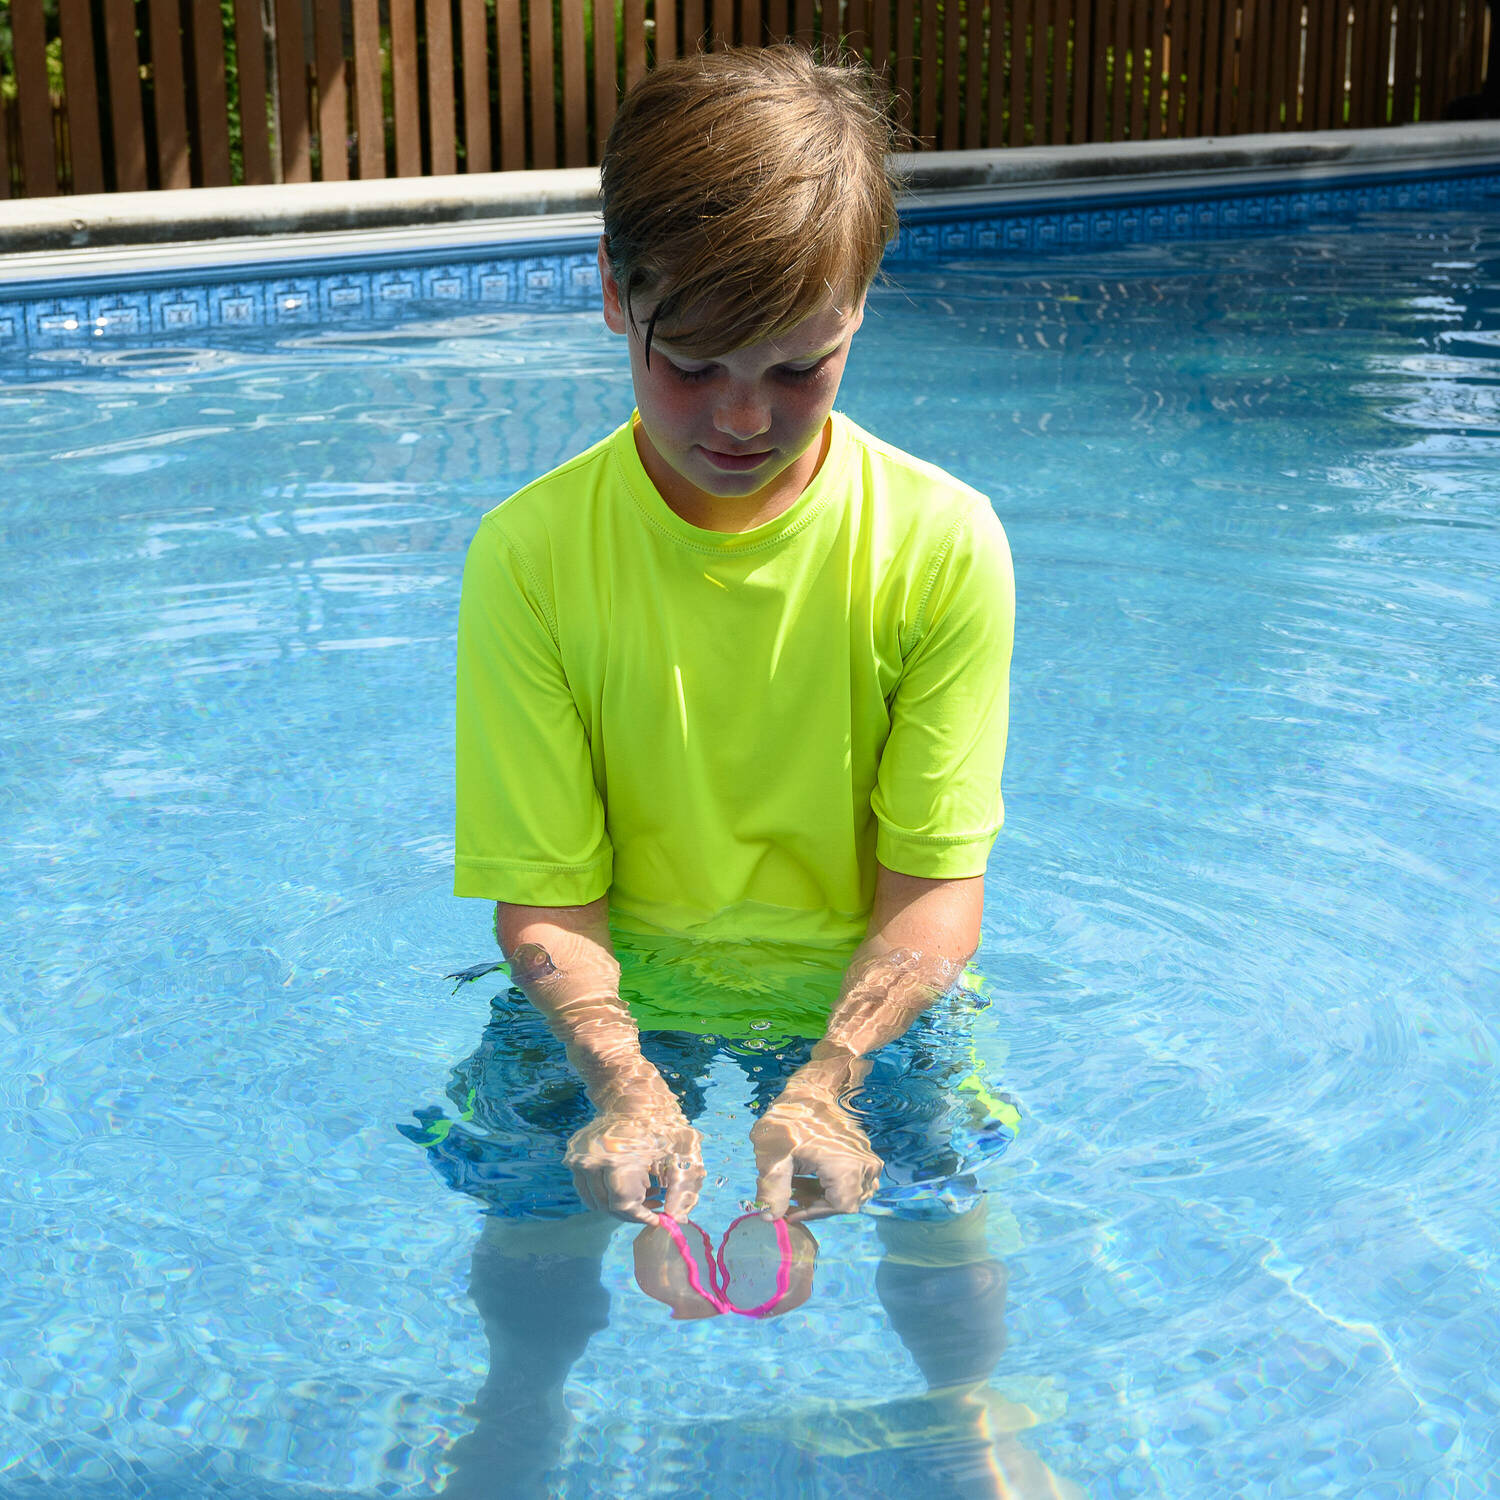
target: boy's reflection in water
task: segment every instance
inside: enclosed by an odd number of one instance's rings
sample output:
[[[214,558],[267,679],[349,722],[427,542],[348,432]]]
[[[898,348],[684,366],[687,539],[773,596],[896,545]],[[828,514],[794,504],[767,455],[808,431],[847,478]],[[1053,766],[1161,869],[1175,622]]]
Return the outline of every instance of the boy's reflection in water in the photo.
[[[848,1454],[901,1449],[927,1471],[938,1493],[985,1496],[1074,1494],[1014,1439],[1031,1417],[986,1388],[1005,1347],[1006,1271],[986,1245],[985,1201],[968,1170],[1013,1138],[1015,1111],[979,1086],[966,1026],[945,1015],[922,1023],[876,1056],[865,1086],[849,1105],[883,1163],[881,1188],[870,1205],[883,1251],[875,1282],[880,1302],[929,1387],[925,1397],[790,1419],[787,1435],[812,1450]],[[621,1222],[608,1214],[583,1211],[561,1157],[566,1141],[591,1115],[581,1083],[538,1014],[513,990],[497,997],[480,1047],[454,1072],[449,1093],[463,1116],[457,1123],[433,1115],[414,1137],[429,1147],[433,1164],[453,1186],[490,1204],[471,1267],[470,1294],[482,1317],[490,1349],[489,1375],[468,1411],[477,1425],[446,1456],[454,1468],[443,1493],[456,1497],[540,1497],[569,1426],[561,1391],[592,1335],[608,1326],[610,1298],[601,1281],[601,1258]],[[669,1081],[689,1120],[703,1113],[703,1081],[715,1058],[732,1057],[751,1083],[751,1110],[759,1117],[812,1044],[795,1037],[737,1043],[684,1031],[642,1030],[642,1051]],[[661,1229],[636,1230],[635,1263],[641,1289],[672,1306],[674,1318],[715,1315],[688,1287],[680,1256]],[[795,1231],[791,1293],[776,1311],[788,1311],[812,1292],[816,1244],[806,1225]],[[817,1196],[817,1183],[797,1180],[797,1200],[806,1208]],[[768,994],[757,984],[743,1014],[768,1009]],[[796,992],[777,1020],[795,1019]],[[801,1000],[813,998],[804,969]]]

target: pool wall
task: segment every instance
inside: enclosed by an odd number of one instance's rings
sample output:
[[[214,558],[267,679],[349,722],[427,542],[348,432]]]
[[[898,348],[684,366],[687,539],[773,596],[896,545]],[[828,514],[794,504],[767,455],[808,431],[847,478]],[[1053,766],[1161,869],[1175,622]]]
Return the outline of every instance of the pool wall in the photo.
[[[0,203],[0,353],[63,347],[104,339],[207,329],[401,317],[415,303],[443,302],[566,308],[596,303],[597,168],[569,171],[339,184],[305,184]],[[901,159],[907,178],[900,233],[886,256],[888,269],[956,257],[1020,254],[1275,231],[1376,211],[1500,206],[1500,122],[1456,123],[1374,130],[926,154]]]

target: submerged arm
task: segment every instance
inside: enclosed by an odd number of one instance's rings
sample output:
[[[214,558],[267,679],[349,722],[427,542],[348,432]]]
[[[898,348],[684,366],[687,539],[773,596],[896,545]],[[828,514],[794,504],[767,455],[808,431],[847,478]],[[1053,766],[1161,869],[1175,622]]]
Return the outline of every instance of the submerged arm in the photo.
[[[561,1040],[597,1111],[594,1119],[571,1139],[565,1159],[585,1207],[606,1211],[628,1221],[655,1225],[658,1217],[644,1203],[653,1175],[662,1183],[667,1213],[686,1219],[703,1181],[699,1133],[688,1124],[667,1082],[640,1051],[638,1028],[619,995],[619,969],[609,937],[606,897],[584,906],[536,907],[496,903],[496,938],[510,963],[511,977]]]
[[[880,865],[867,938],[853,956],[823,1038],[752,1132],[760,1178],[759,1195],[771,1215],[787,1215],[793,1175],[818,1178],[824,1201],[787,1216],[795,1220],[856,1211],[877,1189],[881,1164],[856,1121],[837,1101],[861,1083],[869,1068],[867,1056],[903,1034],[918,1016],[953,987],[978,945],[983,899],[983,878],[931,879],[901,874]]]

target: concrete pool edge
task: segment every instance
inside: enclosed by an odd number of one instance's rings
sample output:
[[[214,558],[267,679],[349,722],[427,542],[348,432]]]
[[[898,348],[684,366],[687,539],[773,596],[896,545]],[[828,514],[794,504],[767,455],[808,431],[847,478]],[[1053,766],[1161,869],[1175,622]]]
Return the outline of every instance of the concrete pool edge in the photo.
[[[1238,137],[1231,142],[1144,142],[1081,152],[1067,147],[917,157],[887,266],[904,270],[970,257],[984,259],[1273,233],[1346,223],[1362,214],[1465,210],[1487,216],[1500,206],[1500,123],[1485,122],[1303,137]],[[538,212],[539,197],[520,210],[518,173],[505,181],[514,211],[504,218],[431,218],[377,227],[175,240],[19,253],[0,257],[0,353],[75,347],[102,338],[187,334],[208,329],[407,317],[419,305],[476,305],[495,310],[563,311],[597,304],[597,211]],[[477,178],[344,185],[351,190],[407,193],[430,214],[452,183],[471,193]],[[569,174],[546,204],[574,204],[585,172]],[[204,190],[213,195],[272,192],[306,200],[308,184],[280,188]],[[133,195],[156,203],[197,197],[186,193]],[[86,200],[48,200],[55,215]],[[0,219],[18,220],[14,205],[0,205]]]
[[[597,227],[598,168],[326,183],[304,183],[0,201],[0,281],[45,279],[38,260],[78,252],[202,244],[254,246],[275,238],[327,242],[341,235],[408,232],[436,250],[446,235],[472,241],[570,237]],[[895,159],[907,179],[906,208],[965,200],[999,202],[1083,193],[1206,188],[1241,182],[1422,170],[1500,160],[1500,122],[1479,121],[1335,131],[923,153]]]

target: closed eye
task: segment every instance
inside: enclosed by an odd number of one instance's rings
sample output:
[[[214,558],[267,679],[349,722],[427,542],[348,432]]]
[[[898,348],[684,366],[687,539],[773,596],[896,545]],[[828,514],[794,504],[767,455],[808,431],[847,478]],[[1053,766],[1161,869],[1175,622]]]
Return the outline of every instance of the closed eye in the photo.
[[[692,383],[704,380],[710,376],[714,367],[710,365],[706,365],[697,369],[687,369],[671,361],[667,361],[669,368],[678,379],[685,383]]]

